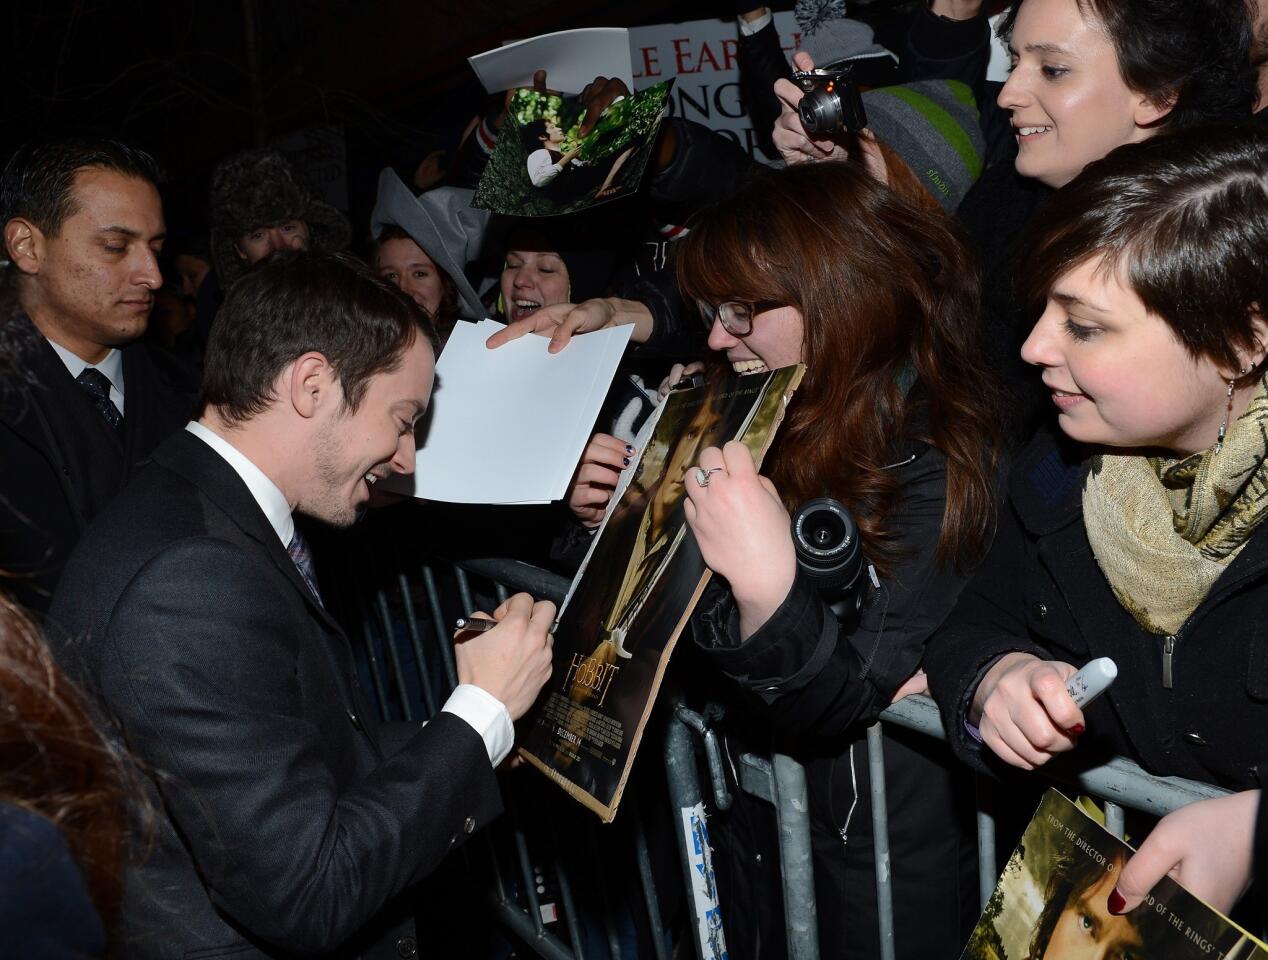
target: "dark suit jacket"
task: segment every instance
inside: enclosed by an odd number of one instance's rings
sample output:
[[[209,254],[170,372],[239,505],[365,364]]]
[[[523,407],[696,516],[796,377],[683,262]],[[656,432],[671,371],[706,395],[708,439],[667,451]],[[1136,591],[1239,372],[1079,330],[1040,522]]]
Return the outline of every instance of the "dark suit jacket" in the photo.
[[[122,348],[125,401],[124,426],[119,436],[110,428],[45,339],[19,309],[0,321],[8,327],[2,341],[16,344],[13,370],[0,379],[0,567],[8,576],[0,582],[0,589],[11,589],[18,602],[34,611],[46,610],[65,560],[93,517],[119,493],[137,463],[152,452],[159,442],[186,423],[194,411],[196,387],[181,369],[148,344],[138,342]]]
[[[236,958],[324,954],[396,957],[413,949],[411,925],[392,927],[388,904],[429,873],[458,841],[501,811],[497,782],[480,736],[459,717],[442,712],[392,756],[385,756],[372,712],[358,686],[346,637],[312,596],[244,483],[223,459],[196,437],[182,430],[162,444],[120,497],[99,516],[67,564],[49,619],[66,634],[50,638],[61,662],[95,691],[137,754],[154,769],[163,811],[151,850],[127,882],[123,955],[133,957],[232,956]]]

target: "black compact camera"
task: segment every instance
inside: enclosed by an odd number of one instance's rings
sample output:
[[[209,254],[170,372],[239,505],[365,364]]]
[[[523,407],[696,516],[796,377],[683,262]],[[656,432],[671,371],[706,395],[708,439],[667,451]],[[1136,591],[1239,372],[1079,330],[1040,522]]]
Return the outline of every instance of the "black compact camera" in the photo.
[[[808,133],[820,137],[827,137],[841,131],[858,131],[867,126],[866,114],[859,89],[852,78],[853,65],[846,65],[839,68],[794,72],[794,80],[806,92],[798,106],[799,115],[803,126]]]
[[[857,525],[849,512],[840,501],[830,498],[818,498],[805,502],[792,517],[792,536],[798,565],[803,574],[824,596],[838,616],[857,614],[861,606],[866,579],[863,575],[865,564]]]

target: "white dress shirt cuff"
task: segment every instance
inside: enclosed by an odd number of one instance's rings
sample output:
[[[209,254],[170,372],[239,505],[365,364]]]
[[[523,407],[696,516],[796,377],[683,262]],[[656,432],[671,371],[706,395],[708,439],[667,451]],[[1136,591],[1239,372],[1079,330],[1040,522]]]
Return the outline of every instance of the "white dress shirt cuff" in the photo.
[[[766,8],[766,12],[760,17],[752,21],[746,21],[741,17],[737,17],[740,33],[744,36],[751,36],[757,33],[763,29],[772,21],[773,17],[772,13],[769,8]]]
[[[443,706],[442,711],[452,713],[467,722],[483,738],[492,766],[497,767],[510,752],[514,741],[514,730],[509,712],[502,702],[480,687],[470,684],[459,684]]]

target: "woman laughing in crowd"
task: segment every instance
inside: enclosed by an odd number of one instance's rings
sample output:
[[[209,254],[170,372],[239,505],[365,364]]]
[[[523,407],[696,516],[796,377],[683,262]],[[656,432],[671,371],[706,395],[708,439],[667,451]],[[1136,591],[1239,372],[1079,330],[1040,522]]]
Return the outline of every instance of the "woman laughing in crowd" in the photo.
[[[677,252],[680,281],[687,297],[701,305],[711,348],[741,374],[804,362],[808,369],[767,460],[771,479],[759,477],[744,446],[736,443],[702,452],[698,466],[713,472],[707,487],[688,479],[687,519],[707,565],[718,575],[702,599],[693,620],[695,641],[718,666],[766,704],[761,721],[783,738],[794,738],[808,764],[822,948],[825,956],[874,957],[878,949],[864,729],[900,694],[923,688],[919,668],[926,639],[951,609],[967,574],[986,546],[993,519],[994,389],[975,352],[976,276],[948,217],[932,204],[909,201],[874,178],[862,162],[803,165],[760,175],[735,197],[700,215]],[[972,921],[972,841],[957,821],[955,793],[966,788],[946,758],[893,737],[885,742],[891,844],[900,957],[955,957]],[[806,500],[826,495],[838,498],[856,519],[873,576],[865,589],[860,622],[843,623],[796,566],[788,513]],[[573,500],[575,507],[602,499],[622,467],[620,447],[592,440]]]

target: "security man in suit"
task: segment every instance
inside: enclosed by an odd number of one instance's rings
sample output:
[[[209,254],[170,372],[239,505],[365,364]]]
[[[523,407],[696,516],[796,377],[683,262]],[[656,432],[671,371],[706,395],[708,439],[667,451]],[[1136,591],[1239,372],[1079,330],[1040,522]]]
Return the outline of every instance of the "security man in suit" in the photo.
[[[0,465],[0,589],[11,589],[19,603],[39,612],[47,608],[64,560],[94,515],[117,495],[135,466],[192,414],[196,384],[170,359],[142,341],[155,293],[162,282],[157,261],[165,230],[154,161],[142,152],[109,140],[65,139],[25,145],[11,158],[0,177],[0,210],[8,267],[0,267],[0,340],[17,354],[0,387]]]
[[[442,711],[390,753],[358,686],[347,638],[326,611],[294,511],[339,527],[353,523],[378,481],[414,469],[414,425],[428,404],[434,372],[435,331],[410,299],[344,255],[283,251],[259,265],[231,288],[207,348],[201,416],[161,445],[119,498],[99,516],[69,561],[49,617],[59,658],[74,675],[88,680],[152,774],[152,793],[162,812],[154,840],[128,879],[118,952],[125,957],[413,956],[420,946],[408,915],[410,890],[458,843],[501,811],[494,768],[512,749],[512,721],[525,712],[550,674],[552,604],[517,594],[493,614],[500,625],[457,645],[459,686]]]

